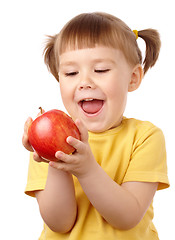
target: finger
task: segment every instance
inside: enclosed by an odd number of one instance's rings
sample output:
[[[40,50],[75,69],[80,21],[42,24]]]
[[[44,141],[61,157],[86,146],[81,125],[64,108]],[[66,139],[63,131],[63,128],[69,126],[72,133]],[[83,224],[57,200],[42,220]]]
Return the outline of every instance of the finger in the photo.
[[[71,163],[70,162],[71,158],[70,160],[70,155],[66,154],[65,153],[61,151],[57,151],[55,154],[55,156],[58,160],[59,161],[67,163]]]
[[[22,138],[22,143],[23,145],[28,151],[33,152],[34,151],[32,147],[29,142],[28,135],[24,133],[23,137]]]
[[[67,136],[66,142],[70,145],[76,149],[76,151],[80,153],[84,151],[84,145],[86,144],[81,141],[77,139],[72,137],[73,136],[69,136],[68,138]]]
[[[33,121],[31,117],[29,117],[26,121],[24,125],[24,133],[27,134],[28,133],[28,129],[32,122]]]
[[[34,152],[33,155],[33,159],[37,162],[44,162],[48,163],[50,161],[48,160],[43,158],[36,153],[38,152]]]
[[[68,165],[66,163],[59,161],[60,162],[50,161],[49,164],[50,166],[58,170],[62,170],[68,172],[69,170]]]
[[[28,129],[32,122],[33,121],[31,117],[29,117],[26,121],[24,125],[24,133],[22,139],[23,146],[29,151],[33,152],[33,148],[31,146],[29,142],[28,135]]]
[[[81,141],[83,142],[87,142],[88,140],[88,130],[87,129],[82,122],[78,119],[76,119],[75,123],[79,130],[81,137]]]

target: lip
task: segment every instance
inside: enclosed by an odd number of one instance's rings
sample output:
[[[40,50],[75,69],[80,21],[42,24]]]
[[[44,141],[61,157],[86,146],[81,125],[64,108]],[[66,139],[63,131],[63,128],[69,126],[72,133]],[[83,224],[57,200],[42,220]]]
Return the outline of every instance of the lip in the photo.
[[[82,107],[82,101],[84,100],[88,101],[89,99],[89,101],[93,98],[86,98],[82,99],[82,100],[78,102],[78,104],[82,113],[87,117],[93,118],[91,117],[96,117],[101,114],[102,110],[103,111],[105,100],[101,99],[103,102],[103,104],[99,111],[95,113],[91,114],[84,111]]]

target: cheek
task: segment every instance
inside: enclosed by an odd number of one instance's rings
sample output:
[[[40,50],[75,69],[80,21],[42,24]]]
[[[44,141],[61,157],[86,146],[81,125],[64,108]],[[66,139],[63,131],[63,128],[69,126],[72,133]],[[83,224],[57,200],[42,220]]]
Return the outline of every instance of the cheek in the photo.
[[[106,96],[107,95],[111,98],[115,98],[113,99],[120,98],[118,99],[124,98],[128,91],[128,88],[126,84],[122,84],[119,82],[114,82],[112,85],[112,83],[109,85],[108,85],[104,88],[106,92]]]
[[[72,98],[71,92],[69,88],[69,87],[64,84],[60,84],[60,91],[63,103],[66,108],[69,106],[71,98]]]
[[[74,92],[70,86],[71,85],[63,84],[65,85],[61,84],[60,85],[60,91],[62,99],[63,105],[64,103],[64,106],[68,113],[73,119],[76,118],[76,111],[77,113],[76,107],[74,103]]]
[[[106,86],[106,93],[108,97],[108,98],[113,105],[114,110],[115,109],[118,109],[119,111],[125,108],[126,103],[127,99],[128,89],[127,85],[123,84],[124,85],[118,84],[114,83],[116,84],[112,85],[114,87],[108,88]]]

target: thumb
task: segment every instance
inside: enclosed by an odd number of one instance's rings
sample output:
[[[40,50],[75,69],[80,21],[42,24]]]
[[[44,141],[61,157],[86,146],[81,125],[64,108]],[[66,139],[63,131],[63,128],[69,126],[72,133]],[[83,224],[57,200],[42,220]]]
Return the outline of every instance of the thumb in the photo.
[[[88,130],[87,129],[82,122],[82,121],[79,120],[81,119],[76,119],[75,122],[76,125],[79,130],[80,134],[81,141],[84,142],[88,142]]]

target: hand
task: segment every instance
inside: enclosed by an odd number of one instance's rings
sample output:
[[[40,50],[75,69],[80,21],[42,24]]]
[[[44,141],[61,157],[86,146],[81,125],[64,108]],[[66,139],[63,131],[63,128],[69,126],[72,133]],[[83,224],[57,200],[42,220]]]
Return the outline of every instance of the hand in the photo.
[[[79,119],[78,118],[75,122],[80,132],[81,137],[81,141],[77,139],[70,136],[66,139],[67,143],[74,147],[76,150],[73,154],[69,155],[64,153],[60,151],[56,152],[55,156],[58,160],[57,162],[51,161],[50,161],[49,165],[59,170],[63,170],[69,172],[77,177],[77,178],[85,176],[95,169],[98,164],[97,163],[94,157],[88,142],[88,132],[87,130]]]
[[[31,145],[29,141],[28,134],[28,129],[30,125],[31,125],[33,121],[31,117],[29,117],[25,123],[24,127],[24,131],[22,139],[22,143],[23,145],[28,151],[33,152],[33,159],[38,162],[47,162],[50,160],[47,160],[39,156],[34,150]],[[37,116],[37,117],[41,115],[41,114],[40,112]]]
[[[25,148],[29,151],[32,152],[34,151],[32,147],[29,142],[28,135],[28,129],[30,125],[31,125],[33,121],[31,117],[29,117],[26,121],[24,125],[24,131],[22,139],[22,143]]]

